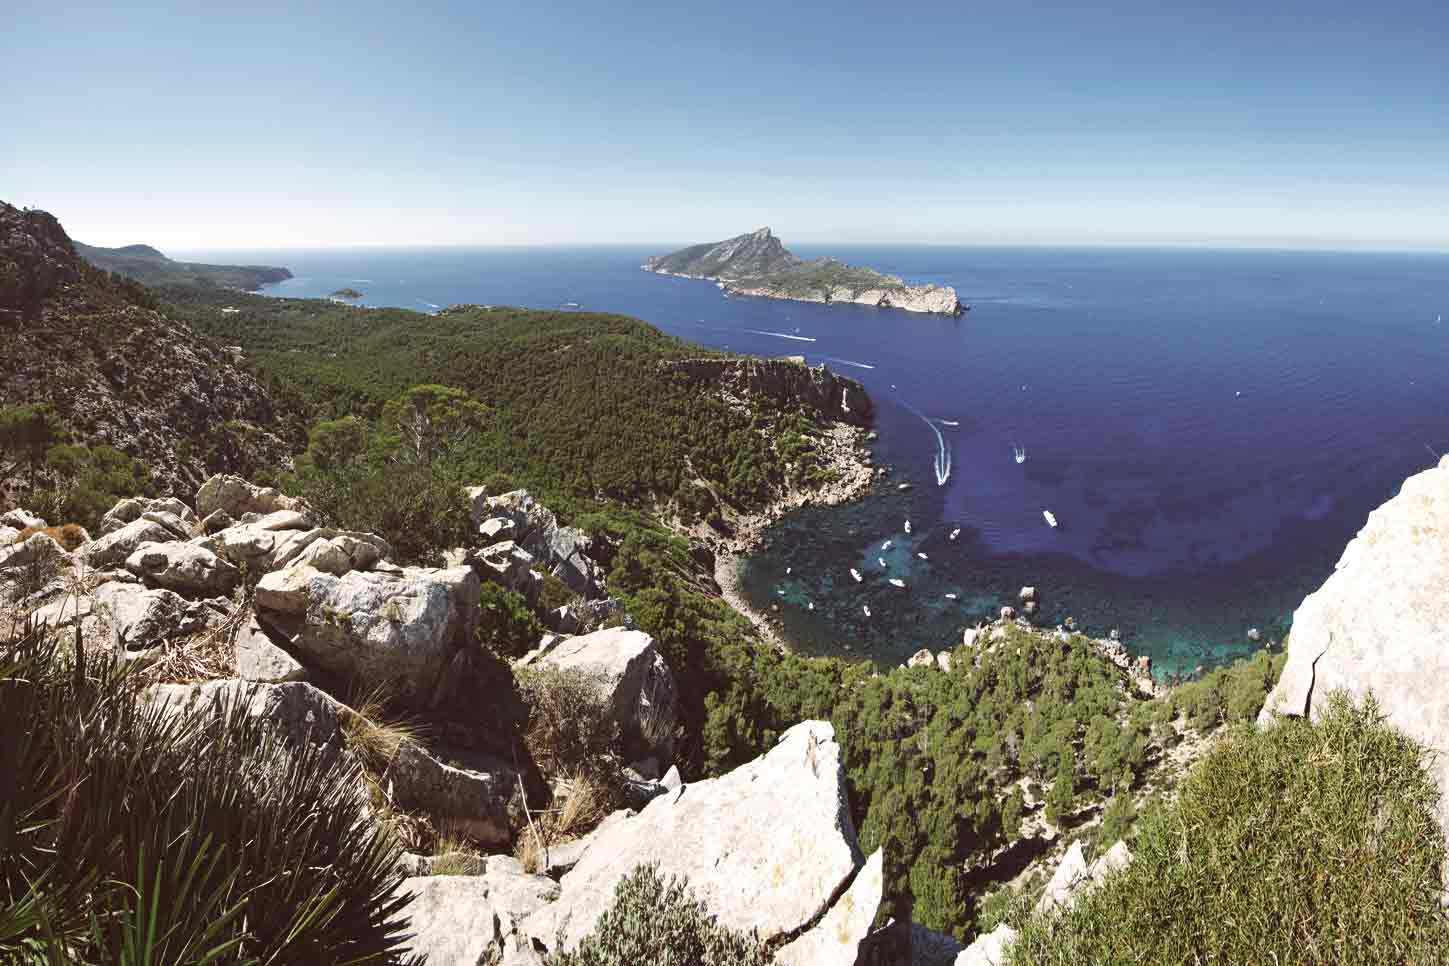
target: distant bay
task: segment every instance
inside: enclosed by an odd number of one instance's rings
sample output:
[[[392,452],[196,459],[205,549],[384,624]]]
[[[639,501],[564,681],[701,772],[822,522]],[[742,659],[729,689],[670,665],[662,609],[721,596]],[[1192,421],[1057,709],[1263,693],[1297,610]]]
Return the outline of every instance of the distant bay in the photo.
[[[286,265],[296,277],[266,288],[269,295],[323,297],[346,287],[362,292],[361,303],[432,311],[457,301],[621,312],[701,344],[761,355],[803,354],[862,381],[879,405],[877,460],[896,467],[890,482],[858,505],[802,510],[772,529],[742,575],[746,594],[760,609],[776,608],[792,641],[804,650],[898,661],[920,646],[941,647],[1031,583],[1042,589],[1045,621],[1074,620],[1094,634],[1118,627],[1131,650],[1152,655],[1160,671],[1186,671],[1252,650],[1248,628],[1280,637],[1296,604],[1325,578],[1368,512],[1449,446],[1449,256],[1419,254],[834,246],[827,252],[797,246],[804,257],[827,253],[904,277],[952,285],[973,310],[960,320],[865,308],[725,297],[712,284],[640,272],[642,258],[672,246],[649,247],[220,252],[177,255],[198,260]],[[1061,526],[1049,528],[1041,511],[1051,510]]]

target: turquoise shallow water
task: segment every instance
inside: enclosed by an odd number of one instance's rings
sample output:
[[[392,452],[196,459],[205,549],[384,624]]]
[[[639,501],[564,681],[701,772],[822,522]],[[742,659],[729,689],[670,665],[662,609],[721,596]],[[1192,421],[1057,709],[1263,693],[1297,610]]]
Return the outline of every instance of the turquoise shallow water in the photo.
[[[918,280],[951,283],[974,309],[960,320],[856,307],[725,297],[708,282],[654,276],[638,270],[644,256],[678,247],[666,242],[652,248],[206,253],[207,259],[288,265],[299,277],[272,288],[275,294],[317,296],[347,286],[362,290],[365,302],[427,309],[461,301],[621,311],[706,345],[763,355],[802,353],[863,381],[878,407],[877,458],[915,486],[906,494],[888,488],[852,507],[802,510],[774,528],[744,571],[744,592],[761,608],[777,607],[788,634],[806,649],[896,661],[921,646],[941,647],[1028,583],[1043,589],[1046,621],[1072,616],[1090,632],[1119,628],[1131,650],[1152,655],[1160,670],[1183,671],[1249,651],[1248,627],[1279,635],[1302,596],[1320,584],[1367,513],[1449,446],[1449,256],[1399,254],[884,247],[834,248],[828,253]],[[886,558],[907,589],[891,588],[875,557],[885,538],[901,540],[907,515],[914,524],[910,550]],[[1047,527],[1041,510],[1055,512],[1061,527]]]

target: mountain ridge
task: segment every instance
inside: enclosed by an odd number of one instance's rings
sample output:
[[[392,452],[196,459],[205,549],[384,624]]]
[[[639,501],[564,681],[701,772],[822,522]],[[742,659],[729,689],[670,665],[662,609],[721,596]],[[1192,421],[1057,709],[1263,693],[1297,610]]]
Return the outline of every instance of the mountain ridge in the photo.
[[[135,244],[114,248],[106,248],[74,242],[75,252],[95,267],[120,274],[149,286],[210,286],[256,292],[264,285],[293,278],[292,272],[285,267],[253,265],[217,265],[175,261],[154,247],[146,244]]]

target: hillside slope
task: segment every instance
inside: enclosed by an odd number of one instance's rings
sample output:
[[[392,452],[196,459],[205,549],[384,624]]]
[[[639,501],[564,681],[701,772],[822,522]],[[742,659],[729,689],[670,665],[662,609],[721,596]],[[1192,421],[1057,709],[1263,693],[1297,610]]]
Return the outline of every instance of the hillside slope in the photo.
[[[77,436],[89,443],[106,443],[147,462],[159,486],[174,492],[193,488],[212,470],[245,470],[282,461],[290,448],[276,435],[277,413],[267,392],[224,351],[199,337],[188,324],[161,311],[153,295],[139,285],[86,264],[54,216],[0,203],[0,324],[6,364],[0,374],[0,398],[9,403],[49,403]]]
[[[98,268],[123,275],[148,286],[189,285],[256,291],[264,285],[294,277],[288,268],[273,266],[239,266],[181,262],[170,259],[154,247],[139,244],[115,248],[104,248],[73,242],[76,251],[85,260]]]

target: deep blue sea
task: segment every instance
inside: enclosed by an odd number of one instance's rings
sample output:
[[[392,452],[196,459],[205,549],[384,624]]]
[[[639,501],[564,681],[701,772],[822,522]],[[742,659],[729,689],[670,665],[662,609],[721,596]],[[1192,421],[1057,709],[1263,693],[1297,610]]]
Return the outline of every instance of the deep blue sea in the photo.
[[[858,505],[803,510],[774,528],[743,574],[746,592],[760,607],[775,607],[797,647],[895,661],[922,646],[941,647],[1031,583],[1041,588],[1049,623],[1072,617],[1089,632],[1119,629],[1133,652],[1152,654],[1159,672],[1185,672],[1250,651],[1249,627],[1280,637],[1301,598],[1320,584],[1368,513],[1449,444],[1449,255],[942,247],[832,247],[828,253],[914,280],[950,283],[973,310],[958,320],[886,310],[725,297],[710,283],[640,272],[642,257],[679,246],[653,248],[205,252],[192,258],[287,265],[298,277],[268,289],[278,296],[323,296],[346,285],[363,291],[363,302],[429,311],[458,301],[621,312],[702,344],[760,355],[802,354],[863,382],[878,405],[876,460],[896,468],[888,484]]]

